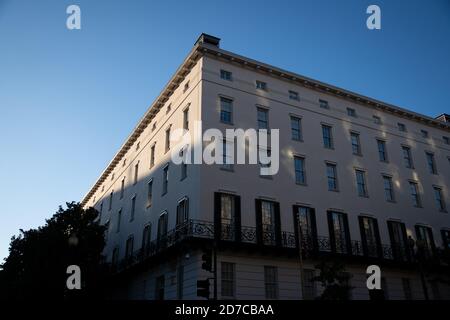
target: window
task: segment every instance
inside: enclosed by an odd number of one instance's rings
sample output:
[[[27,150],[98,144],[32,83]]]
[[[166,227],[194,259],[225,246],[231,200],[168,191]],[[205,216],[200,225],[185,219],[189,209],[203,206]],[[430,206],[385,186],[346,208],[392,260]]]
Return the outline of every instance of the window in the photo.
[[[398,127],[398,130],[402,132],[406,132],[407,131],[406,128],[405,124],[401,123],[397,123]]]
[[[163,212],[160,216],[158,220],[157,240],[159,245],[161,246],[164,245],[166,236],[167,235],[168,221],[168,216],[167,212]]]
[[[298,184],[306,184],[305,164],[303,163],[305,162],[304,158],[296,156],[294,158],[295,178],[295,182]]]
[[[412,292],[411,287],[411,283],[409,278],[402,278],[402,284],[404,295],[405,300],[413,300]]]
[[[275,220],[275,202],[269,201],[261,200],[261,214],[262,234],[264,235],[262,240],[264,245],[276,245],[276,228],[277,224]]]
[[[353,132],[350,133],[351,138],[352,152],[355,155],[361,155],[360,134]]]
[[[351,117],[356,117],[356,110],[352,108],[347,108],[347,115]]]
[[[130,221],[133,221],[135,216],[136,202],[136,195],[134,195],[131,200],[131,208],[130,217]]]
[[[232,81],[232,72],[227,71],[222,69],[221,71],[220,69],[220,78],[225,80]]]
[[[267,90],[267,86],[266,82],[256,80],[256,88],[262,90]]]
[[[157,124],[155,121],[152,126],[152,132],[154,132],[156,130]]]
[[[322,125],[323,143],[323,144],[325,148],[332,149],[333,147],[333,146],[332,127],[328,125]]]
[[[162,193],[163,195],[167,193],[168,189],[169,177],[168,175],[169,171],[169,166],[168,164],[164,167],[163,172],[163,188]]]
[[[225,138],[222,143],[222,149],[223,163],[221,168],[225,170],[232,171],[233,169],[232,153],[231,149],[232,145],[233,144],[229,143]]]
[[[386,201],[393,202],[395,201],[394,194],[392,179],[392,177],[384,175],[383,178],[384,189],[385,199]]]
[[[366,183],[365,172],[361,170],[355,170],[357,186],[358,194],[361,197],[368,197],[367,185]]]
[[[434,189],[434,193],[435,197],[436,205],[439,211],[444,212],[446,212],[446,205],[443,197],[442,190],[440,187],[436,187],[435,185]]]
[[[225,97],[220,97],[220,121],[223,123],[227,124],[231,124],[232,122],[232,111],[233,107],[232,105],[233,101],[231,99],[223,98]]]
[[[117,216],[117,220],[116,233],[119,233],[120,231],[122,216],[122,210],[121,208],[118,212]]]
[[[410,181],[409,183],[410,187],[410,192],[412,200],[413,205],[416,207],[421,207],[421,201],[419,193],[418,184],[415,182]]]
[[[421,136],[424,138],[428,138],[429,136],[428,131],[422,129],[420,132],[421,132]]]
[[[417,240],[421,242],[424,256],[424,258],[429,258],[433,256],[435,250],[435,246],[432,229],[428,226],[416,225],[415,228],[416,230]]]
[[[406,168],[413,168],[413,164],[412,159],[410,147],[404,146],[402,146],[403,156],[403,157],[405,164]]]
[[[441,234],[443,242],[443,248],[446,250],[450,250],[450,230],[441,229]]]
[[[297,101],[299,100],[299,96],[298,92],[290,90],[289,91],[289,98],[292,100],[297,100]]]
[[[185,93],[189,88],[189,81],[187,81],[184,86],[183,93]]]
[[[373,116],[373,121],[374,123],[379,125],[380,123],[381,125],[381,118],[377,116]]]
[[[304,300],[313,300],[317,297],[315,275],[315,270],[311,269],[304,269],[303,274],[303,282],[302,280],[303,285],[302,289],[303,297]]]
[[[259,149],[258,153],[259,155],[262,151],[263,155],[265,153],[267,158],[270,159],[271,155],[271,149],[265,149],[261,147],[259,147]],[[269,162],[265,164],[262,163],[260,157],[259,163],[261,168],[268,168],[271,166],[271,162],[269,159]],[[272,175],[262,175],[261,173],[260,177],[263,177],[268,179],[272,179]]]
[[[109,200],[109,204],[108,208],[109,212],[112,208],[113,196],[113,190],[110,194]]]
[[[259,129],[269,129],[268,124],[268,110],[264,108],[259,108],[258,106],[257,111],[258,130]]]
[[[302,139],[301,122],[301,118],[293,116],[291,116],[291,131],[292,139],[297,141],[301,141]]]
[[[328,216],[330,235],[332,246],[333,251],[337,253],[348,253],[350,245],[350,239],[348,227],[348,223],[346,214],[338,212],[328,211]]]
[[[140,148],[140,142],[137,142],[136,146],[136,150],[137,152]]]
[[[402,261],[406,261],[408,258],[408,243],[405,224],[397,221],[387,221],[388,228],[393,256],[395,260]]]
[[[135,237],[131,236],[127,239],[126,244],[125,256],[126,260],[128,260],[132,259],[133,255],[134,238]]]
[[[360,229],[361,233],[361,237],[363,245],[364,254],[369,257],[378,257],[381,248],[379,247],[380,241],[378,226],[376,219],[371,217],[360,216],[359,219]]]
[[[315,213],[313,208],[302,206],[294,206],[295,217],[294,218],[294,229],[297,237],[296,242],[298,245],[298,238],[299,226],[301,229],[302,241],[306,241],[306,243],[314,245],[315,237],[317,232],[316,228],[315,217]]]
[[[338,191],[337,171],[336,169],[337,169],[335,164],[328,163],[326,164],[327,174],[328,190],[331,191]]]
[[[278,299],[278,276],[277,267],[271,266],[264,266],[264,271],[265,293],[265,298],[268,299]]]
[[[120,198],[121,199],[123,198],[124,194],[125,181],[125,177],[124,177],[121,182]]]
[[[126,165],[126,157],[123,161],[122,166],[125,167]]]
[[[141,248],[145,255],[148,255],[150,247],[151,241],[151,224],[149,224],[145,226],[143,230],[142,242],[142,246]]]
[[[156,277],[155,294],[155,300],[164,300],[165,296],[165,279],[164,275],[163,275]]]
[[[135,164],[134,169],[134,180],[133,184],[136,184],[138,181],[138,174],[139,166],[139,162]]]
[[[168,152],[170,149],[170,135],[171,129],[170,126],[167,130],[166,128],[165,135],[165,152]]]
[[[447,136],[443,136],[443,142],[448,145],[450,145],[450,138]]]
[[[221,295],[224,297],[234,297],[235,295],[235,263],[221,262]]]
[[[381,288],[383,292],[384,296],[384,300],[389,300],[389,295],[387,282],[385,277],[381,277],[380,281],[381,283]]]
[[[379,160],[383,162],[388,162],[388,159],[386,146],[386,142],[382,140],[377,140],[377,144],[379,157]]]
[[[177,210],[176,223],[177,226],[183,225],[186,221],[187,222],[189,217],[189,213],[188,198],[185,198],[178,202]]]
[[[435,161],[434,154],[429,152],[426,152],[426,157],[428,169],[431,174],[437,174],[437,171]]]
[[[171,110],[171,104],[169,104],[166,109],[166,116]]]
[[[153,186],[153,179],[149,181],[147,185],[147,207],[151,207],[152,205]]]
[[[184,109],[183,114],[183,129],[188,130],[189,130],[189,108],[185,108],[187,109]]]
[[[329,106],[328,101],[319,99],[319,106],[324,109],[329,109]]]
[[[153,144],[151,147],[150,154],[150,168],[152,168],[154,166],[155,162],[155,145],[157,144]]]
[[[236,221],[236,196],[228,194],[220,193],[219,195],[220,207],[220,214],[221,234],[221,238],[225,240],[234,240],[236,235],[235,234],[235,228],[234,228]]]

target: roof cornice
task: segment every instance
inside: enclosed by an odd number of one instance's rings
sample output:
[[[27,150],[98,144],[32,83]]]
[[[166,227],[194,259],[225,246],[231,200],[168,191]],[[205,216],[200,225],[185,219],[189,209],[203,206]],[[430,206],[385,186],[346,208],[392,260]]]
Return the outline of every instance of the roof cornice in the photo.
[[[438,120],[374,99],[343,89],[297,74],[251,59],[233,53],[222,49],[217,46],[202,42],[197,42],[183,62],[138,123],[122,145],[111,161],[87,194],[83,198],[81,204],[84,206],[118,164],[140,135],[150,123],[157,113],[162,107],[202,56],[205,55],[213,56],[219,59],[224,59],[230,62],[240,64],[271,76],[280,78],[314,90],[333,95],[386,112],[431,126],[450,131],[450,125]]]

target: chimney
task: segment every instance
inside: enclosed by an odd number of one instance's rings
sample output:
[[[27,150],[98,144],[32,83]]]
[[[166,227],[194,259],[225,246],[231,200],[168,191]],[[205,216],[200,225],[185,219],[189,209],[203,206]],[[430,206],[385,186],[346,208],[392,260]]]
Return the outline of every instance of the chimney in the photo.
[[[219,47],[220,41],[222,39],[203,33],[198,37],[198,38],[196,42],[195,41],[195,45],[200,44],[207,44]]]
[[[450,115],[445,113],[442,114],[435,118],[435,119],[446,123],[450,123]]]

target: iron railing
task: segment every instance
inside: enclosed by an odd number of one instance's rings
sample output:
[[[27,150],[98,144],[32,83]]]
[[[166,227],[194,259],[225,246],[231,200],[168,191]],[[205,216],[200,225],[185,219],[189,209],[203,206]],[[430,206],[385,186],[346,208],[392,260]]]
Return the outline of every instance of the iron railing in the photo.
[[[346,256],[364,257],[405,262],[412,262],[412,257],[409,248],[398,246],[394,247],[390,245],[365,244],[360,241],[352,240],[348,242],[345,237],[335,237],[332,240],[330,237],[318,236],[314,238],[310,236],[304,236],[302,239],[302,251],[306,255],[317,253],[329,253]],[[215,227],[213,222],[198,220],[188,220],[166,233],[161,235],[156,239],[145,245],[145,247],[135,251],[116,265],[111,267],[113,272],[117,272],[144,261],[188,239],[214,239],[215,235]],[[274,229],[266,228],[260,228],[261,235],[255,227],[243,226],[238,230],[232,225],[221,225],[220,240],[226,242],[235,242],[238,238],[241,243],[248,244],[257,244],[269,247],[280,247],[290,249],[294,249],[298,248],[298,241],[295,233],[283,231],[278,236]]]

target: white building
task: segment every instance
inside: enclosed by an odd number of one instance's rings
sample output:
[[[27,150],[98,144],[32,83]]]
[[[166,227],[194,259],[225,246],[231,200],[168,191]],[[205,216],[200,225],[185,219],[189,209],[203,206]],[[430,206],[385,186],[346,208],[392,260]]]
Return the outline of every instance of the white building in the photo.
[[[369,264],[381,266],[384,294],[391,299],[422,299],[424,294],[416,263],[409,252],[408,236],[425,245],[427,257],[435,256],[439,248],[450,247],[449,191],[450,183],[450,126],[447,115],[434,119],[241,56],[219,48],[219,38],[202,34],[185,60],[82,201],[85,207],[93,206],[101,212],[101,223],[109,225],[105,253],[107,261],[114,266],[114,296],[136,299],[197,299],[197,282],[212,276],[202,268],[202,250],[211,246],[215,237],[220,240],[217,258],[217,290],[219,299],[308,299],[319,294],[321,289],[311,280],[319,255],[345,258],[347,271],[351,273],[352,299],[369,299],[365,270]],[[193,122],[202,120],[203,130],[210,128],[259,128],[280,129],[280,168],[278,174],[268,177],[259,175],[259,165],[174,165],[170,160],[170,147],[166,137],[177,128],[192,129]],[[450,298],[450,289],[435,278],[447,269],[442,264],[426,275],[426,286],[430,298]],[[300,267],[297,243],[297,218],[299,214],[303,225],[304,272],[303,291],[300,283]],[[195,137],[194,144],[203,143]]]

